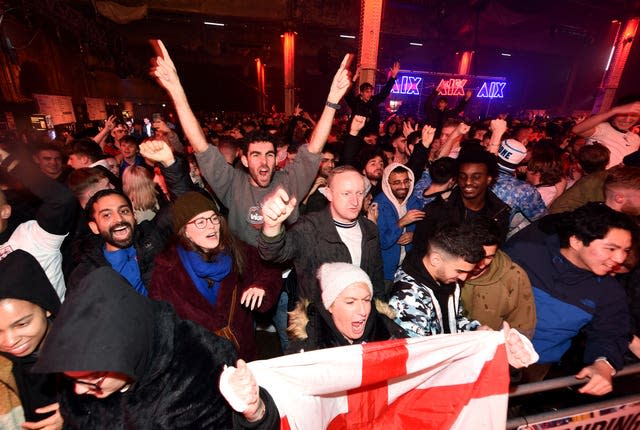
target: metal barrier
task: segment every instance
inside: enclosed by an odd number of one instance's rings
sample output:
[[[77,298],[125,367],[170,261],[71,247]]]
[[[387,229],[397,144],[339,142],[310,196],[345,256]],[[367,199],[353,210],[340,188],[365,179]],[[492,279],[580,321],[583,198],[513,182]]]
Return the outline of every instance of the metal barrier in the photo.
[[[625,396],[579,406],[532,415],[516,417],[508,420],[506,428],[510,430],[529,423],[559,419],[567,416],[586,413],[595,410],[612,407],[624,403],[640,401],[640,394]],[[509,397],[511,398],[546,391],[584,384],[585,380],[579,380],[572,376],[568,376],[532,383],[519,385],[512,387]],[[633,374],[640,373],[640,363],[627,366],[616,373],[615,378]]]

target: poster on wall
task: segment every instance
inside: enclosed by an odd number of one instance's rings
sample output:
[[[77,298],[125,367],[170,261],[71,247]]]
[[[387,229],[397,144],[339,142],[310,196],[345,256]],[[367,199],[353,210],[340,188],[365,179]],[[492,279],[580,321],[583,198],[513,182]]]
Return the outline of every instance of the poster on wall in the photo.
[[[67,96],[46,95],[40,94],[33,94],[34,97],[38,104],[40,113],[51,116],[51,118],[53,125],[66,124],[76,122],[76,120],[71,97]]]
[[[88,118],[90,121],[99,120],[104,120],[107,118],[107,114],[105,100],[101,98],[97,98],[85,97],[85,101],[87,108]]]

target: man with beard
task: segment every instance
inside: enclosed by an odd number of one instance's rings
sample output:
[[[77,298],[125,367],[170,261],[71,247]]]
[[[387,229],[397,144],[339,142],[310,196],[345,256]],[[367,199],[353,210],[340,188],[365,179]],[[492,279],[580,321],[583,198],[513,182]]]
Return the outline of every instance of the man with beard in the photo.
[[[397,271],[389,303],[396,313],[395,321],[412,337],[425,336],[476,330],[481,324],[477,321],[470,321],[464,315],[464,310],[460,302],[460,283],[465,280],[485,255],[480,241],[469,224],[442,226],[428,241],[427,250],[420,254],[413,252],[409,254]]]
[[[399,163],[393,163],[385,168],[382,180],[382,191],[373,201],[378,204],[378,219],[377,223],[380,235],[380,243],[383,261],[385,284],[389,291],[393,281],[395,272],[404,259],[406,252],[410,250],[415,228],[415,222],[424,218],[424,212],[420,210],[420,203],[412,194],[414,179],[413,172],[407,167]]]
[[[372,186],[371,194],[375,197],[382,192],[382,184],[381,182],[385,165],[385,159],[382,150],[372,147],[365,147],[360,152],[358,156],[361,173],[368,179]]]
[[[241,162],[248,171],[234,168],[228,164],[218,149],[209,144],[197,120],[190,107],[175,67],[164,45],[159,40],[153,42],[159,55],[155,59],[155,66],[152,70],[152,74],[172,99],[185,134],[194,151],[201,173],[223,204],[229,211],[228,221],[230,229],[242,240],[255,247],[263,221],[260,204],[265,197],[277,188],[281,187],[301,200],[310,189],[319,165],[322,151],[328,137],[336,111],[340,107],[339,103],[351,84],[348,68],[351,60],[350,53],[345,56],[332,82],[324,109],[318,121],[308,144],[300,147],[295,161],[289,164],[282,170],[276,172],[276,145],[272,134],[258,130],[247,134],[241,142],[242,151]],[[287,223],[294,223],[298,216],[297,207]]]
[[[124,277],[139,294],[147,296],[146,286],[150,280],[155,257],[163,248],[171,232],[170,217],[164,217],[164,223],[144,221],[137,226],[131,202],[127,196],[120,192],[112,189],[97,191],[89,200],[86,207],[89,228],[95,234],[82,242],[79,263],[70,275],[69,288],[77,286],[83,278],[96,268],[104,266],[110,266]]]
[[[163,206],[152,221],[144,221],[136,225],[132,204],[126,195],[116,189],[104,189],[94,193],[86,203],[85,212],[87,223],[93,235],[80,239],[75,250],[75,254],[77,265],[69,277],[69,289],[77,286],[83,278],[96,268],[104,266],[110,266],[128,280],[135,290],[146,297],[147,293],[146,285],[150,282],[156,256],[165,246],[167,240],[172,232],[170,211],[171,205]],[[177,196],[194,189],[187,170],[180,158],[175,158],[167,143],[163,141],[147,141],[141,145],[141,153],[146,158],[159,163],[162,172],[172,193]]]
[[[490,187],[498,173],[496,157],[479,145],[470,144],[462,149],[458,158],[457,188],[453,190],[447,199],[439,197],[424,208],[426,214],[424,218],[417,223],[413,242],[413,250],[423,254],[426,250],[427,242],[442,225],[450,223],[466,223],[478,217],[483,216],[495,220],[499,228],[501,244],[505,240],[509,227],[510,207],[493,194]]]
[[[320,166],[315,180],[310,191],[300,205],[300,213],[303,215],[312,212],[320,211],[326,207],[328,202],[324,194],[327,183],[327,179],[332,170],[334,169],[336,160],[336,151],[334,147],[328,144],[323,150]]]

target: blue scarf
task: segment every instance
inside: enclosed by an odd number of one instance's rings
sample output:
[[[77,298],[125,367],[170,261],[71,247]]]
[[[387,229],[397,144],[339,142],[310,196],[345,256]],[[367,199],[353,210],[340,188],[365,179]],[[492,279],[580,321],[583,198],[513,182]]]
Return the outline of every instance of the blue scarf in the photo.
[[[199,253],[192,251],[188,251],[178,244],[177,248],[178,254],[183,265],[197,289],[212,305],[216,304],[220,283],[232,270],[232,259],[230,255],[226,253],[218,255],[215,261],[211,262],[204,261]]]
[[[111,252],[106,250],[106,246],[103,250],[103,254],[114,270],[116,271],[128,281],[138,293],[146,297],[148,293],[142,280],[137,258],[136,250],[134,246],[130,246],[130,247]]]

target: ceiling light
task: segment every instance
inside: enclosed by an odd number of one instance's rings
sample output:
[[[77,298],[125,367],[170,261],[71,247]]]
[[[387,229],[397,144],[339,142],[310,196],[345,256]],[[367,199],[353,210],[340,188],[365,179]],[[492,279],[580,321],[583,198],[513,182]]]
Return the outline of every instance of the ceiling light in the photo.
[[[499,55],[506,57],[510,57],[513,56],[509,53],[504,53],[504,52]]]
[[[216,22],[204,21],[204,23],[205,25],[214,26],[224,27],[225,25],[224,23]]]
[[[409,42],[409,45],[414,46],[423,46],[423,44],[418,42]]]
[[[340,38],[350,39],[354,39],[357,37],[353,35],[341,34],[340,34]]]

